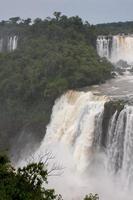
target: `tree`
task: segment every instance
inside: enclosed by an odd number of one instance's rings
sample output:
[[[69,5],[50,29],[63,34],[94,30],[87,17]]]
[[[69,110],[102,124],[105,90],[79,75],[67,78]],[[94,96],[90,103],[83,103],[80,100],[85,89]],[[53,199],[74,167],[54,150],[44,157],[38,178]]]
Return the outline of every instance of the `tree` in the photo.
[[[20,17],[11,17],[13,18],[9,18],[9,20],[12,24],[16,24],[17,23],[21,20]]]
[[[43,186],[44,182],[47,183],[48,173],[46,167],[45,167],[43,162],[33,163],[27,165],[26,167],[20,168],[16,171],[11,165],[9,160],[6,155],[0,154],[0,194],[1,200],[48,200],[61,199],[61,196],[56,195],[54,189],[47,189]]]
[[[53,14],[56,18],[56,19],[58,22],[61,16],[61,12],[54,12]]]
[[[38,24],[42,22],[42,19],[41,18],[37,18],[34,20],[34,24]]]
[[[43,185],[47,183],[48,173],[47,169],[45,166],[46,162],[44,163],[40,161],[41,162],[35,163],[31,163],[24,167],[17,170],[16,170],[12,167],[8,158],[5,154],[0,154],[0,200],[63,200],[61,195],[56,195],[54,189],[46,189]],[[99,200],[99,198],[97,194],[93,195],[91,194],[85,196],[84,200]]]
[[[99,200],[99,198],[97,194],[94,195],[92,194],[88,195],[86,195],[84,199],[85,200]]]
[[[7,24],[7,21],[3,20],[0,22],[0,25],[5,26],[3,25]]]
[[[32,21],[31,18],[26,18],[28,19],[23,20],[23,22],[25,25],[29,25],[31,22]]]
[[[70,25],[74,25],[80,29],[83,28],[83,24],[82,19],[78,16],[73,16],[75,17],[70,17],[69,19]]]
[[[85,21],[85,26],[88,28],[90,28],[90,23],[87,21]]]

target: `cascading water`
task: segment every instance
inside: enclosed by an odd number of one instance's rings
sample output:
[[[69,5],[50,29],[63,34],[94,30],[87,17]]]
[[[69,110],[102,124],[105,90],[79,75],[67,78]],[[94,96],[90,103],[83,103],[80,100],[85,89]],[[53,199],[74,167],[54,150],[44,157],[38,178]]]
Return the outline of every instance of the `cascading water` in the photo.
[[[17,48],[17,44],[18,38],[17,36],[12,36],[8,38],[7,50],[9,51],[13,51]]]
[[[3,46],[3,39],[1,37],[0,42],[0,52],[2,52]]]
[[[109,161],[108,164],[111,171],[111,172],[118,173],[119,173],[121,177],[123,180],[124,185],[129,186],[133,183],[133,106],[125,106],[125,107],[120,113],[118,117],[118,119],[116,119],[116,115],[118,115],[115,113],[111,121],[111,125],[109,130],[108,139],[109,137],[109,142],[107,146],[107,149]]]
[[[103,112],[104,106],[105,101],[106,102],[107,98],[105,97],[95,96],[90,92],[86,93],[82,92],[76,92],[70,91],[59,100],[58,101],[53,109],[52,119],[50,124],[47,129],[47,136],[49,141],[56,140],[57,142],[61,142],[62,144],[70,146],[73,148],[73,152],[72,152],[75,165],[75,169],[79,172],[84,172],[87,168],[89,164],[90,156],[91,158],[93,153],[93,149],[94,133],[96,120],[98,115]]]
[[[123,60],[128,62],[128,64],[132,64],[133,62],[133,35],[116,35],[114,36],[99,36],[97,39],[97,50],[98,54],[102,57],[106,57],[109,60],[114,63],[118,62],[119,60]]]
[[[105,96],[97,96],[90,92],[79,92],[69,91],[56,101],[53,110],[50,124],[48,125],[46,134],[39,148],[35,154],[35,159],[37,160],[39,155],[44,155],[46,150],[52,152],[55,156],[54,162],[60,163],[64,168],[64,172],[61,176],[54,178],[53,176],[49,181],[50,186],[55,188],[57,192],[62,194],[64,199],[68,200],[73,199],[83,199],[84,195],[91,192],[99,194],[101,200],[119,200],[132,199],[129,190],[128,191],[129,198],[123,189],[132,187],[133,167],[133,106],[129,106],[127,105],[120,110],[122,111],[116,111],[109,117],[109,121],[106,133],[103,129],[103,125],[107,122],[104,115],[105,109],[104,104],[111,100]]]
[[[0,40],[0,52],[6,51],[10,52],[15,50],[17,48],[18,42],[18,36],[14,35],[15,36],[9,36],[1,37]]]

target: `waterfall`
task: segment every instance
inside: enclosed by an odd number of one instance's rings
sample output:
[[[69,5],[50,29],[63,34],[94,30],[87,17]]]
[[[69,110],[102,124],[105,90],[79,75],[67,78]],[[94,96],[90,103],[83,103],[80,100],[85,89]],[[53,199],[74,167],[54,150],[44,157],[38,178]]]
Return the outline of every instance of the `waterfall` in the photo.
[[[62,164],[64,168],[64,172],[62,176],[55,179],[51,178],[49,181],[50,186],[55,188],[57,192],[61,193],[66,200],[73,199],[81,199],[86,194],[90,192],[94,192],[99,194],[103,200],[124,200],[127,193],[123,193],[122,188],[131,188],[133,181],[133,110],[133,106],[127,105],[120,110],[122,111],[117,110],[109,116],[109,120],[106,134],[103,128],[103,124],[107,123],[104,114],[106,108],[104,104],[110,101],[108,97],[104,96],[98,96],[90,92],[83,92],[69,91],[56,100],[51,117],[51,121],[47,127],[46,135],[45,136],[34,156],[35,160],[44,155],[48,149],[55,157],[55,162]],[[105,142],[101,141],[106,137]],[[125,199],[130,200],[130,197]],[[117,195],[115,192],[116,189]]]
[[[105,101],[106,102],[107,98],[93,95],[91,92],[86,93],[82,92],[76,92],[70,91],[60,99],[58,101],[53,109],[53,113],[52,115],[51,122],[48,127],[47,130],[47,134],[49,142],[50,141],[54,140],[55,141],[60,142],[65,145],[71,146],[73,149],[73,157],[75,164],[75,168],[78,172],[82,172],[86,170],[89,164],[89,158],[92,157],[93,151],[94,132],[95,128],[96,122],[98,122],[97,117],[99,114],[103,112],[104,106]]]
[[[17,47],[18,37],[16,36],[12,36],[8,37],[7,49],[9,52],[14,51]]]
[[[100,57],[106,57],[108,59],[112,58],[111,57],[111,50],[112,38],[104,36],[99,36],[97,39],[97,51]]]
[[[120,113],[117,120],[116,119],[116,114],[114,114],[113,118],[111,121],[111,126],[109,130],[109,132],[110,132],[108,136],[109,138],[109,143],[107,147],[108,156],[109,160],[108,164],[110,167],[111,172],[119,172],[123,179],[124,183],[127,187],[131,185],[133,182],[133,106],[125,106],[125,107]],[[115,119],[116,122],[115,123],[113,119]],[[115,124],[115,128],[114,126]]]
[[[18,36],[14,35],[15,36],[9,36],[1,37],[0,40],[0,52],[2,52],[6,51],[11,52],[15,50],[16,48],[17,50],[18,42]]]
[[[97,39],[97,51],[100,57],[105,57],[109,60],[114,63],[118,62],[119,60],[123,60],[129,62],[127,63],[132,64],[133,62],[133,35],[117,35],[113,36],[99,36]]]
[[[4,39],[0,38],[0,52],[2,52],[3,46],[3,40]]]

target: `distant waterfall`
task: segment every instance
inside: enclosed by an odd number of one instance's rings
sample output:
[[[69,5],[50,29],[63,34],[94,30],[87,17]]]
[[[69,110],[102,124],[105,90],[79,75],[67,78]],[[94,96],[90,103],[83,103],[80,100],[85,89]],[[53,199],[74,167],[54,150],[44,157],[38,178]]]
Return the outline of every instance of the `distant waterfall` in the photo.
[[[0,42],[0,52],[2,52],[3,48],[3,39],[1,37]]]
[[[118,62],[119,60],[123,60],[129,62],[127,63],[132,64],[133,62],[133,35],[116,35],[114,36],[99,36],[97,39],[97,50],[98,54],[102,57],[106,57],[109,60],[114,63]]]
[[[11,52],[12,51],[13,51],[17,48],[17,44],[18,38],[17,36],[10,36],[8,39],[7,50]]]
[[[0,52],[9,52],[13,51],[17,48],[18,44],[18,36],[14,35],[15,36],[9,36],[1,37],[0,40]]]

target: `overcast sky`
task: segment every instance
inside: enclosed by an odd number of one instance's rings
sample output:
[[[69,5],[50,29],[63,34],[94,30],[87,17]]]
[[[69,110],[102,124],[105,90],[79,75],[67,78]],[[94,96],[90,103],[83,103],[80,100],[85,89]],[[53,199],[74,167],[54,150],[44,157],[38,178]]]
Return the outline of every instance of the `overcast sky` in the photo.
[[[64,14],[71,16],[79,15],[81,17],[85,20],[89,21],[91,23],[101,23],[105,22],[122,21],[132,21],[133,19],[133,0],[0,0],[0,20],[5,20],[15,16],[20,16],[21,18],[25,18],[29,17],[33,19],[37,17],[44,18],[48,16],[52,16],[53,11],[60,11]]]

